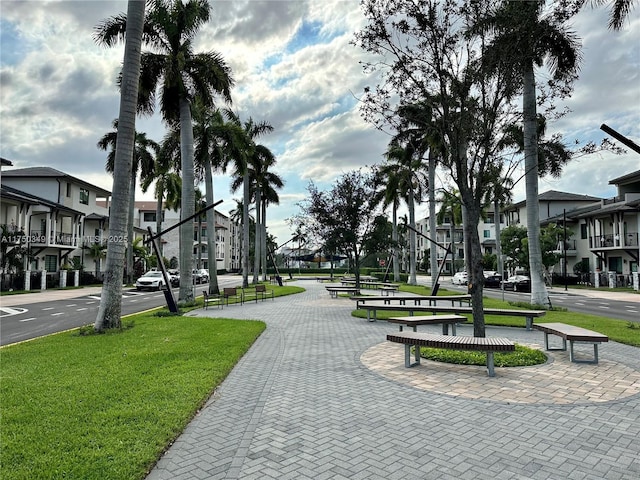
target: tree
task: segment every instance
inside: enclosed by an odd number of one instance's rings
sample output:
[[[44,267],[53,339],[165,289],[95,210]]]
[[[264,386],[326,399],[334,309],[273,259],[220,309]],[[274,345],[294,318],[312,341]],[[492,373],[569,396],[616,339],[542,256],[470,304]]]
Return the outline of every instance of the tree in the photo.
[[[243,130],[234,123],[226,121],[222,112],[218,109],[207,109],[198,103],[194,112],[195,160],[197,169],[203,173],[205,182],[206,205],[214,204],[213,173],[223,167],[227,157],[239,149],[238,139],[243,138]],[[209,285],[209,294],[219,294],[219,288],[217,276],[217,265],[215,223],[215,212],[213,208],[206,211],[206,220],[209,230],[207,238],[208,250],[210,256],[209,267],[210,280]]]
[[[450,230],[450,243],[452,267],[452,274],[457,273],[456,258],[456,225],[462,225],[462,203],[459,197],[459,192],[455,191],[453,192],[443,191],[441,197],[436,201],[440,204],[440,208],[437,214],[437,220],[438,224],[443,224],[448,217]]]
[[[630,12],[636,0],[592,0],[592,3],[596,5],[602,5],[606,3],[612,3],[608,28],[618,31],[622,29],[622,27]]]
[[[381,213],[375,198],[376,187],[373,175],[365,174],[360,171],[355,171],[344,174],[336,180],[332,189],[326,192],[320,191],[312,181],[308,186],[309,198],[304,202],[300,206],[306,221],[306,226],[313,236],[325,242],[331,242],[337,250],[347,255],[353,268],[356,279],[356,288],[360,288],[360,263],[363,256],[367,253],[364,244],[374,230],[376,217]]]
[[[564,24],[570,14],[561,6],[551,14],[543,15],[545,0],[514,1],[505,0],[484,18],[477,22],[476,28],[494,32],[496,36],[488,45],[484,53],[487,63],[502,71],[511,70],[516,78],[522,78],[523,94],[522,110],[524,141],[524,156],[527,214],[527,232],[529,240],[529,255],[531,282],[531,303],[539,305],[551,304],[545,287],[543,275],[542,254],[539,249],[540,239],[538,192],[538,124],[535,68],[547,64],[555,82],[564,83],[568,88],[576,76],[580,62],[579,39]]]
[[[229,120],[236,125],[241,127],[244,133],[243,138],[238,141],[241,145],[239,149],[235,151],[232,158],[234,170],[234,176],[238,178],[242,178],[243,184],[243,206],[244,210],[243,221],[249,218],[250,191],[249,164],[256,151],[256,145],[255,140],[262,135],[272,131],[273,127],[265,121],[256,123],[251,117],[243,123],[238,115],[232,112],[228,112]],[[248,287],[249,259],[249,223],[244,221],[243,226],[242,263],[243,279],[243,288]],[[227,165],[226,163],[223,168],[226,169]]]
[[[120,83],[119,134],[116,142],[111,209],[110,214],[109,235],[111,239],[107,246],[107,259],[99,310],[94,325],[96,331],[121,327],[121,307],[125,244],[124,240],[127,234],[127,214],[129,206],[131,185],[129,180],[135,141],[135,124],[141,60],[141,50],[146,2],[129,0],[127,12],[128,24],[122,73]],[[117,40],[118,36],[106,39],[98,34],[96,39],[109,46]]]
[[[490,185],[496,181],[495,168],[505,160],[499,155],[498,141],[503,125],[513,121],[517,113],[512,102],[518,86],[510,72],[487,71],[479,61],[487,38],[468,36],[468,26],[473,24],[487,12],[491,2],[441,2],[434,0],[388,2],[384,0],[366,0],[361,3],[368,23],[356,36],[355,42],[369,53],[380,57],[364,64],[365,71],[380,73],[380,84],[366,92],[361,104],[364,118],[381,129],[399,124],[397,103],[406,106],[422,101],[425,106],[423,124],[434,126],[434,139],[439,139],[434,156],[458,189],[465,213],[464,232],[465,246],[469,253],[467,261],[473,305],[474,336],[485,336],[482,290],[484,281],[481,246],[477,228],[481,215],[483,198]]]
[[[127,284],[133,284],[133,250],[132,246],[133,238],[133,224],[135,205],[135,193],[138,171],[140,171],[141,180],[152,179],[156,168],[156,157],[160,148],[156,142],[147,138],[146,134],[141,132],[136,132],[130,180],[131,184],[128,216],[127,225],[127,240],[126,263],[125,271]],[[117,137],[118,121],[114,120],[112,125],[115,130],[106,134],[98,141],[97,147],[103,150],[110,150],[107,157],[106,171],[113,174],[115,159],[115,150]]]
[[[234,82],[229,68],[218,52],[193,53],[193,43],[199,28],[209,20],[210,8],[207,0],[190,0],[185,3],[176,0],[169,2],[156,1],[146,17],[144,27],[144,41],[155,51],[142,53],[141,66],[139,110],[144,113],[153,113],[156,102],[156,91],[160,89],[159,102],[163,119],[170,125],[180,124],[181,174],[182,178],[181,219],[194,215],[195,201],[194,144],[191,105],[196,97],[206,106],[213,106],[215,94],[219,94],[227,102],[231,102],[230,92]],[[179,301],[186,304],[193,302],[193,291],[190,287],[192,272],[192,225],[188,221],[180,226],[180,286]],[[127,30],[127,16],[121,15],[107,20],[97,34],[105,43],[112,42]]]
[[[397,213],[399,206],[399,188],[400,178],[397,174],[398,166],[394,164],[388,163],[380,166],[375,170],[375,182],[379,189],[376,194],[376,198],[377,202],[381,203],[384,210],[391,204],[392,210],[392,224],[391,245],[392,253],[393,275],[394,282],[400,282],[400,276],[398,246],[398,228]]]

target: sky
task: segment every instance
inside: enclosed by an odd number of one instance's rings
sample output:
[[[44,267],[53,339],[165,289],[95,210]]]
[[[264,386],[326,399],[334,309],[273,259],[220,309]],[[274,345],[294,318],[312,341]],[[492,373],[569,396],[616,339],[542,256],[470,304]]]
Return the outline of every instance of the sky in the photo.
[[[326,190],[343,173],[381,162],[390,137],[362,120],[358,102],[366,86],[375,86],[375,79],[365,76],[359,62],[367,58],[364,52],[350,43],[365,23],[358,0],[246,0],[212,1],[211,21],[199,30],[194,52],[218,51],[232,69],[235,84],[232,108],[243,119],[269,122],[275,131],[258,139],[276,155],[277,163],[274,170],[286,183],[279,192],[280,204],[270,206],[267,215],[268,229],[280,245],[290,239],[293,231],[286,220],[299,213],[298,203],[306,197],[309,181]],[[69,1],[0,1],[0,156],[12,161],[15,168],[47,165],[111,191],[112,177],[104,171],[106,153],[95,146],[99,139],[112,129],[112,122],[118,116],[119,94],[115,83],[122,64],[124,45],[106,49],[92,41],[93,28],[108,17],[126,11],[126,1]],[[582,42],[583,63],[573,94],[564,104],[571,112],[549,127],[549,133],[561,132],[567,143],[602,140],[607,135],[598,128],[603,122],[640,145],[640,9],[637,4],[621,33],[607,30],[607,9],[584,8],[571,22]],[[608,180],[640,169],[640,156],[629,149],[627,154],[618,156],[604,152],[573,160],[559,179],[545,178],[539,181],[539,192],[554,190],[612,198],[617,193]],[[227,215],[242,192],[231,193],[229,176],[219,172],[214,178],[215,199],[224,201],[217,209]],[[161,142],[166,130],[158,115],[138,119],[136,129]],[[514,186],[513,197],[516,202],[524,199],[524,180]],[[152,200],[152,188],[147,194],[137,191],[136,200]],[[417,207],[418,219],[427,216],[427,203]],[[437,182],[447,183],[446,175],[440,174]]]

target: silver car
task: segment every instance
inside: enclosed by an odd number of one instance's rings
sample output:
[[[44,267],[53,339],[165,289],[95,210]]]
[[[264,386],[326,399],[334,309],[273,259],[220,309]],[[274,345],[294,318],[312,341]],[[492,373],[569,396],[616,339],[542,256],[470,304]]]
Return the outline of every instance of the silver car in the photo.
[[[145,289],[154,290],[159,290],[165,287],[165,282],[161,271],[149,271],[137,279],[135,286],[138,291]]]

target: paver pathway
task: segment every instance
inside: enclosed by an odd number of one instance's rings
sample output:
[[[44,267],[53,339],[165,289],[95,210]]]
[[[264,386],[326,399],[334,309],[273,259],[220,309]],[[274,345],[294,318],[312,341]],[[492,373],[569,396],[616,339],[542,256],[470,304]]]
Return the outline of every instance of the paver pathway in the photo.
[[[253,304],[232,305],[222,310],[194,311],[192,315],[262,319],[268,327],[149,475],[147,480],[208,479],[639,479],[640,474],[640,350],[611,341],[600,346],[600,365],[570,364],[563,352],[552,352],[551,361],[545,365],[515,369],[496,368],[497,377],[488,378],[484,368],[424,362],[419,368],[404,369],[401,346],[386,343],[385,335],[398,327],[382,321],[372,323],[349,316],[354,303],[344,298],[330,299],[322,284],[301,280],[306,293]],[[509,337],[522,344],[543,345],[542,332],[521,329],[488,327],[488,335]],[[471,332],[465,325],[460,327],[459,335]]]

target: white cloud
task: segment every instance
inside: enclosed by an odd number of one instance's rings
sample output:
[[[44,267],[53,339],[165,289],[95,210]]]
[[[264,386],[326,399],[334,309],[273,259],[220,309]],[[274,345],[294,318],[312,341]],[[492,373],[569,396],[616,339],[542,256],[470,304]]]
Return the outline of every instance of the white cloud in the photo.
[[[199,33],[194,51],[219,51],[232,68],[236,84],[233,108],[243,117],[273,124],[275,131],[260,140],[277,154],[277,171],[286,181],[279,206],[272,206],[268,214],[270,229],[284,243],[291,235],[285,219],[297,212],[295,205],[305,197],[308,180],[328,186],[339,174],[379,162],[390,138],[361,120],[357,97],[366,85],[375,86],[375,80],[364,75],[358,61],[364,59],[366,54],[349,43],[364,21],[358,0],[212,1],[211,21]],[[123,45],[108,49],[95,44],[92,35],[94,27],[109,16],[126,11],[127,0],[83,1],[24,1],[2,0],[1,108],[2,155],[18,167],[49,165],[112,190],[112,178],[104,172],[105,154],[94,146],[100,137],[111,130],[111,123],[118,113],[119,98],[115,82],[122,61]],[[562,133],[568,142],[604,139],[605,135],[599,128],[603,122],[640,144],[640,17],[632,10],[632,21],[620,34],[606,30],[607,11],[587,8],[574,20],[575,29],[583,39],[584,62],[573,96],[566,102],[572,112],[549,128]],[[561,179],[545,179],[540,182],[540,191],[552,189],[596,195],[612,195],[608,180],[638,168],[638,157],[634,152],[618,157],[605,152],[571,162]],[[227,176],[217,175],[215,181],[216,197],[225,200],[220,209],[225,212],[235,207]],[[158,142],[166,131],[157,116],[138,120],[137,128]],[[516,201],[524,198],[524,185],[515,186]]]

